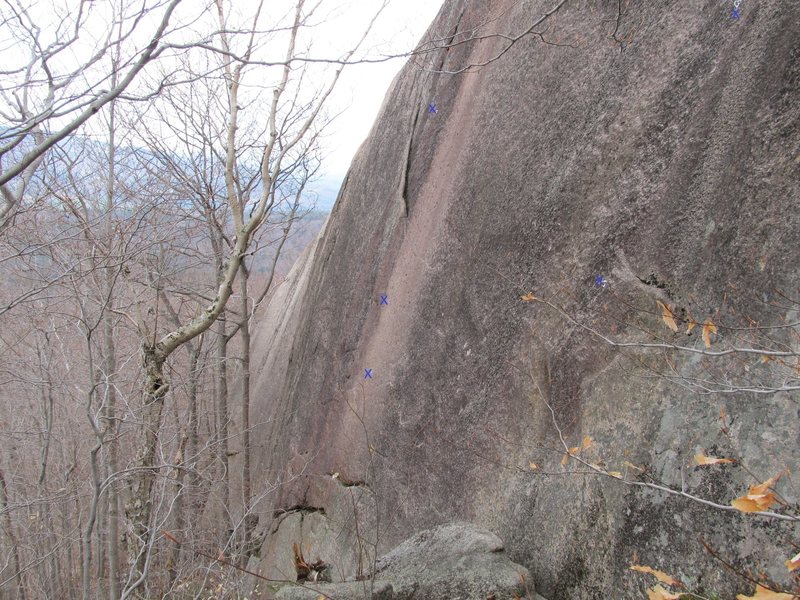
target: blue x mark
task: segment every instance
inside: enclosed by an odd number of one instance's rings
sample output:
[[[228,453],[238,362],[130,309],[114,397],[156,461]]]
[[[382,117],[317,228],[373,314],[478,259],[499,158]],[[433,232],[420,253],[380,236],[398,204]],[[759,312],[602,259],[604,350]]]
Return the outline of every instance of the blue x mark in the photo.
[[[388,305],[387,296],[386,294],[381,294],[380,296],[381,300],[380,304],[383,305]]]
[[[437,109],[435,103],[430,103],[428,108],[428,112],[433,114],[437,113]]]
[[[737,21],[740,17],[739,13],[739,9],[734,9],[732,14],[732,18]]]
[[[606,286],[606,282],[603,277],[602,275],[599,275],[595,276],[595,287],[604,287]]]
[[[372,379],[372,375],[371,374],[372,369],[365,369],[364,368],[365,372],[364,380],[368,379],[366,378]]]

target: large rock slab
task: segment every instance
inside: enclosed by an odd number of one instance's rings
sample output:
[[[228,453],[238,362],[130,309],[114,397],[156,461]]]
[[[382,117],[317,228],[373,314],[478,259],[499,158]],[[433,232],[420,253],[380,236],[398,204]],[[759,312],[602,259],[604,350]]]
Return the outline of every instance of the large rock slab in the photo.
[[[391,583],[384,581],[356,581],[354,582],[324,583],[305,583],[301,585],[283,587],[275,596],[275,600],[320,600],[320,598],[334,600],[395,600]]]
[[[559,4],[558,0],[446,0],[428,36],[458,44],[409,61],[392,84],[372,132],[355,158],[324,232],[265,310],[253,356],[254,489],[262,495],[260,528],[282,542],[263,545],[261,573],[285,561],[287,543],[302,542],[329,562],[369,565],[371,556],[354,548],[384,554],[416,532],[454,521],[470,521],[501,535],[511,559],[529,569],[541,594],[553,600],[642,597],[647,579],[629,568],[633,559],[669,573],[703,596],[753,595],[752,585],[730,574],[697,542],[700,537],[733,564],[765,572],[775,584],[792,585],[784,561],[794,554],[785,540],[797,538],[793,525],[735,514],[609,478],[570,472],[581,468],[560,465],[562,448],[554,417],[570,447],[589,435],[595,441],[585,454],[629,478],[655,481],[726,506],[756,481],[736,465],[694,468],[695,453],[737,458],[761,479],[800,468],[800,422],[793,360],[786,363],[787,390],[776,393],[695,393],[670,379],[687,373],[695,383],[741,381],[757,384],[781,364],[748,357],[719,372],[714,357],[676,353],[641,355],[607,345],[551,309],[519,298],[529,292],[551,299],[582,323],[624,342],[641,340],[641,328],[702,350],[699,331],[674,333],[662,323],[657,300],[720,324],[713,348],[725,347],[747,333],[748,320],[766,327],[797,322],[800,279],[800,35],[800,3],[795,0],[743,0],[740,21],[730,19],[731,2],[627,2],[587,1],[569,0],[538,29],[544,37],[525,36],[504,52],[509,40]],[[273,514],[307,506],[331,521],[290,540],[272,520]],[[799,499],[784,477],[777,490],[790,506]],[[798,342],[777,330],[762,330],[789,349]],[[445,73],[487,62],[460,75]]]
[[[492,597],[501,600],[526,597],[534,592],[528,569],[512,562],[505,553],[502,540],[494,534],[467,523],[454,523],[417,533],[377,561],[375,575],[377,579],[392,582],[396,600],[441,600],[445,598],[453,600],[485,600]]]
[[[502,540],[494,534],[468,523],[453,523],[417,533],[384,556],[378,559],[372,579],[334,583],[305,583],[282,588],[276,595],[276,600],[318,600],[322,597],[337,600],[452,600],[508,600],[524,598],[543,600],[535,594],[528,569],[512,562],[505,553]]]

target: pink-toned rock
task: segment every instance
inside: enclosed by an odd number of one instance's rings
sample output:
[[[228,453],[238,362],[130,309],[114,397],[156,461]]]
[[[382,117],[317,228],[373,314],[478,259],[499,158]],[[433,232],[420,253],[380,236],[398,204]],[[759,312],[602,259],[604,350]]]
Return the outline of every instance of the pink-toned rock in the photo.
[[[368,570],[373,560],[418,531],[463,519],[498,533],[511,559],[529,569],[540,593],[552,600],[640,597],[645,580],[628,569],[633,557],[724,597],[751,591],[708,556],[697,540],[701,536],[737,565],[763,564],[775,581],[786,581],[787,531],[779,522],[749,519],[594,476],[560,475],[560,440],[539,391],[548,399],[569,445],[591,436],[593,457],[622,472],[625,459],[664,483],[725,504],[753,482],[737,468],[686,470],[696,449],[735,448],[763,478],[798,466],[798,392],[696,396],[655,376],[539,304],[519,300],[527,292],[553,299],[590,327],[608,327],[604,303],[625,318],[609,330],[622,339],[637,339],[629,320],[659,327],[656,299],[703,318],[720,310],[734,326],[742,314],[764,324],[797,322],[797,305],[776,295],[800,298],[800,191],[798,123],[800,119],[800,4],[794,0],[747,0],[739,22],[730,20],[730,8],[702,2],[629,3],[614,37],[617,2],[568,2],[536,31],[574,47],[543,44],[538,36],[525,36],[495,62],[460,76],[437,73],[487,61],[502,51],[508,40],[489,36],[429,54],[406,66],[392,84],[373,130],[355,158],[327,225],[264,310],[259,326],[253,415],[256,491],[273,490],[260,505],[263,573],[286,555],[274,510],[308,506],[328,524],[283,537],[304,544],[344,573]],[[522,32],[557,2],[533,0],[447,0],[428,36]],[[703,377],[701,359],[675,353],[652,364]],[[735,417],[735,425],[720,432],[719,406]],[[378,306],[380,293],[388,294],[389,306]],[[681,331],[674,340],[696,344]],[[607,286],[592,285],[601,272]],[[618,312],[628,305],[642,312]]]

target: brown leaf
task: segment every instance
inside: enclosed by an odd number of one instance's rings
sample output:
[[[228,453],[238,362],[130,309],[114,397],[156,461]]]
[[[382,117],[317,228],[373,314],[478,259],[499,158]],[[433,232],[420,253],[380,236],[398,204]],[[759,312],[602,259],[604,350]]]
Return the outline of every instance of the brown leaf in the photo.
[[[786,593],[776,592],[758,584],[756,592],[753,596],[746,596],[742,594],[737,595],[737,600],[792,600],[795,596]]]
[[[689,334],[696,325],[696,323],[694,320],[690,320],[686,332],[686,334]]]
[[[574,446],[568,450],[564,453],[564,457],[561,460],[561,466],[566,467],[568,462],[570,458],[573,454],[577,454],[581,450],[579,446]]]
[[[661,571],[656,570],[648,566],[632,565],[631,564],[630,569],[636,571],[653,575],[661,582],[671,586],[682,587],[684,586],[680,581],[673,578]]]
[[[634,464],[626,460],[626,461],[623,462],[624,465],[628,467],[639,471],[644,473],[645,469]]]
[[[774,504],[778,502],[774,494],[770,489],[777,481],[783,473],[779,474],[760,484],[750,487],[747,494],[732,501],[731,505],[738,510],[742,512],[757,512],[769,509]]]
[[[623,477],[621,472],[615,471],[609,471],[608,474],[609,475],[613,477],[618,479],[622,479]]]
[[[587,449],[592,445],[593,441],[591,437],[587,435],[583,438],[582,445],[582,449]]]
[[[533,462],[529,462],[529,468],[533,471],[539,470],[540,467],[535,463]]]
[[[717,328],[709,318],[705,323],[703,329],[702,334],[702,338],[704,342],[707,349],[711,347],[710,333],[717,334]]]
[[[678,332],[678,328],[671,307],[668,306],[657,300],[657,305],[661,308],[662,312],[662,319],[667,326],[674,332]]]
[[[647,590],[648,598],[650,600],[680,600],[681,594],[672,593],[667,591],[661,585],[657,585],[653,588]]]
[[[536,300],[536,298],[532,292],[529,292],[529,293],[525,295],[520,297],[522,301],[529,302]]]
[[[727,463],[733,463],[737,462],[734,459],[710,457],[700,453],[696,454],[694,458],[698,465],[702,466],[705,465],[711,465]]]
[[[790,572],[800,568],[800,552],[797,555],[790,559],[784,562]]]
[[[180,545],[180,542],[169,532],[165,530],[162,530],[162,534],[168,539],[174,543]]]

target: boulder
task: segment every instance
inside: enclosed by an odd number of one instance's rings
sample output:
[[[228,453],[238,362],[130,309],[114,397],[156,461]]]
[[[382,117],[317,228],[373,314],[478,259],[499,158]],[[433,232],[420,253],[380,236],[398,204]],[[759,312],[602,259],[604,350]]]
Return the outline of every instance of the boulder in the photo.
[[[509,600],[516,598],[543,599],[535,595],[528,569],[512,562],[505,553],[502,540],[493,533],[468,523],[454,523],[419,532],[376,561],[374,579],[333,583],[305,583],[282,588],[275,597],[280,600],[317,600],[321,597],[337,600],[361,600],[369,598],[377,600]]]
[[[414,56],[395,78],[369,136],[355,157],[325,229],[261,312],[252,356],[253,490],[273,490],[257,505],[264,534],[259,574],[283,571],[295,541],[347,574],[367,566],[418,531],[466,520],[500,535],[512,560],[530,569],[539,591],[552,600],[643,597],[650,576],[630,570],[633,559],[683,580],[688,591],[728,598],[754,594],[752,583],[732,575],[697,541],[701,538],[733,565],[762,571],[778,586],[794,585],[784,562],[795,553],[796,523],[735,513],[635,484],[654,481],[726,508],[754,484],[786,470],[800,470],[800,401],[794,362],[631,348],[607,344],[590,330],[625,344],[657,339],[703,351],[702,326],[688,332],[685,317],[718,324],[710,342],[713,351],[770,340],[795,352],[800,265],[800,1],[745,0],[735,21],[728,2],[629,2],[534,0],[446,0],[424,40],[453,40],[453,46]],[[595,476],[571,461],[562,467],[563,443],[578,447],[587,436],[593,440],[583,456],[622,476]],[[315,511],[313,528],[275,517],[298,507]],[[742,462],[695,468],[699,452]],[[677,332],[664,323],[660,304],[671,306],[682,321]],[[799,498],[785,476],[776,490],[791,507]],[[531,34],[509,43],[558,6]],[[703,389],[737,381],[745,390]],[[575,321],[533,298],[545,298]]]
[[[355,581],[353,582],[323,583],[307,583],[283,587],[275,596],[276,600],[318,600],[322,598],[333,600],[364,600],[368,599],[377,600],[394,600],[392,585],[385,581]]]
[[[378,579],[392,582],[395,600],[441,600],[445,598],[453,600],[473,600],[525,598],[534,592],[528,569],[512,562],[505,553],[502,540],[495,534],[467,523],[453,523],[417,533],[377,561],[375,574]]]

